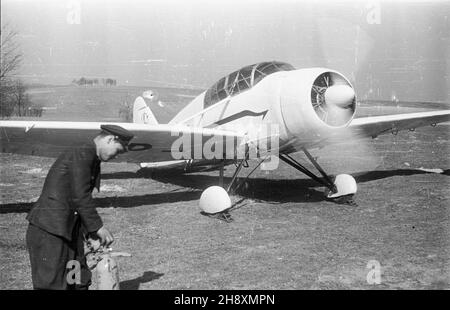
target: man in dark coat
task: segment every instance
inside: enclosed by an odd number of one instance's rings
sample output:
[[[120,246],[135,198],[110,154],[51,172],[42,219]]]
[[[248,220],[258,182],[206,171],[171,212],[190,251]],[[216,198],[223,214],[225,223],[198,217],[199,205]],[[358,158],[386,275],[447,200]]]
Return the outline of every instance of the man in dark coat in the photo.
[[[45,181],[40,197],[26,218],[29,222],[26,239],[31,262],[33,289],[87,289],[91,283],[91,273],[87,267],[83,244],[84,234],[91,234],[98,237],[102,245],[109,246],[114,240],[112,234],[105,228],[96,208],[92,195],[93,188],[99,190],[100,178],[100,161],[107,161],[126,151],[128,143],[133,137],[132,133],[116,125],[101,125],[102,132],[89,143],[71,148],[60,155],[50,169]]]

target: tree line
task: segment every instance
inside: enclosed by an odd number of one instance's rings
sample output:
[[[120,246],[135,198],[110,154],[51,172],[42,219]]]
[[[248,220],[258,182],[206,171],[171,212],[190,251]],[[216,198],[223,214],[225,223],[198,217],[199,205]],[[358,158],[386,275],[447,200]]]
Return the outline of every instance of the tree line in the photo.
[[[71,84],[75,84],[79,86],[96,86],[100,85],[107,86],[116,86],[117,84],[117,80],[109,78],[94,78],[90,79],[90,78],[81,77],[80,79],[74,79]]]

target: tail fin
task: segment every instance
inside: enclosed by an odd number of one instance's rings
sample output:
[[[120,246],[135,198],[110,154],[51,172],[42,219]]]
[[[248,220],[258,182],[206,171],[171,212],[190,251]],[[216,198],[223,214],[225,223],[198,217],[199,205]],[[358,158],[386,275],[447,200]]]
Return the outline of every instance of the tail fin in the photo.
[[[155,117],[151,110],[147,105],[145,101],[141,96],[137,97],[134,103],[133,110],[133,123],[139,123],[155,125],[159,123],[158,122]]]

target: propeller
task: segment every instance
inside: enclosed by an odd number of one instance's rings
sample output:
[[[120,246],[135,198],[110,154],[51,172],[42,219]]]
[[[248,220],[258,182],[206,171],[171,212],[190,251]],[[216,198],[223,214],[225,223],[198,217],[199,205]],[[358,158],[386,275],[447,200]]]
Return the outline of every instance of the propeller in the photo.
[[[383,162],[383,158],[375,147],[374,143],[367,139],[361,140],[360,136],[349,127],[344,127],[351,119],[356,110],[356,91],[345,78],[334,72],[325,72],[314,80],[311,92],[312,103],[315,111],[320,119],[329,125],[339,127],[333,130],[335,137],[340,143],[328,145],[316,153],[320,158],[320,162],[328,173],[333,174],[348,173],[352,174],[367,171],[376,170]],[[373,49],[373,39],[359,26],[341,19],[322,17],[311,20],[317,30],[313,39],[315,48],[311,53],[317,53],[323,57],[315,62],[315,66],[334,68],[342,72],[353,81],[352,84],[358,84],[356,78],[367,72],[367,58]]]
[[[320,119],[330,126],[335,126],[339,127],[344,125],[350,121],[355,111],[356,101],[355,93],[352,87],[344,77],[334,72],[325,72],[318,76],[314,82],[311,91],[311,96],[312,104],[316,113]]]

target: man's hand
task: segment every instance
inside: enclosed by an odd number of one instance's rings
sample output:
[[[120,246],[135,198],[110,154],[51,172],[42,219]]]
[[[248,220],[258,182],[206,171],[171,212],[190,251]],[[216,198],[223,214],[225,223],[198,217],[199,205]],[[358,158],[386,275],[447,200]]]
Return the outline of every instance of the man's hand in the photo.
[[[108,246],[113,243],[114,239],[113,235],[103,226],[96,232],[97,235],[100,239],[102,245],[104,246]]]

